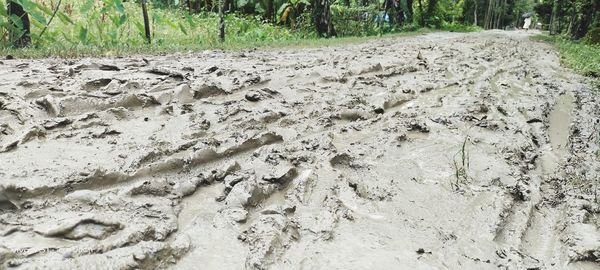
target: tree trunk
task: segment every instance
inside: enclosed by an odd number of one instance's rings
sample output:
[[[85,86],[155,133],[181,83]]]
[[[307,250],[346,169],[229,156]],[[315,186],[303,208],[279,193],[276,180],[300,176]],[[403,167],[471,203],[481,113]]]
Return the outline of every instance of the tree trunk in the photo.
[[[266,16],[268,20],[272,22],[276,22],[274,12],[274,0],[267,0],[267,5]]]
[[[421,27],[424,27],[425,25],[425,17],[423,5],[422,0],[418,0],[419,9],[420,21],[419,23]]]
[[[576,19],[577,14],[576,9],[573,5],[572,10],[572,12],[568,28],[567,33],[569,33],[569,34],[573,33],[573,29]]]
[[[427,10],[426,14],[427,18],[430,18],[435,15],[434,14],[436,10],[437,4],[437,0],[429,0],[428,3]]]
[[[30,23],[28,15],[20,4],[14,2],[9,0],[7,8],[8,14],[10,16],[14,15],[20,18],[21,26],[11,21],[12,26],[10,30],[10,38],[12,45],[16,48],[20,48],[27,47],[31,45],[30,27]]]
[[[219,0],[219,38],[221,42],[224,42],[225,40],[225,27],[224,14],[224,10],[225,0]]]
[[[551,14],[550,27],[549,31],[551,35],[556,35],[558,32],[557,18],[558,8],[558,0],[554,0],[553,3],[552,12]]]
[[[336,32],[333,24],[331,20],[330,4],[330,0],[315,0],[314,3],[313,15],[314,23],[317,32],[319,36],[329,37],[336,36]]]
[[[498,3],[499,7],[495,10],[497,10],[497,16],[495,26],[494,28],[499,29],[501,29],[502,23],[502,19],[503,19],[506,8],[506,0],[504,0],[502,6],[499,1]]]
[[[145,36],[148,44],[151,44],[151,33],[149,19],[146,0],[142,0],[141,2],[142,8],[143,17],[145,30]]]
[[[485,29],[489,29],[492,27],[491,23],[493,20],[493,9],[495,0],[488,0],[488,6],[484,20],[484,27]]]
[[[412,22],[413,18],[413,0],[406,0],[406,20],[410,22]]]
[[[478,0],[475,0],[474,3],[475,3],[474,14],[474,26],[477,26],[478,24],[478,16],[477,18],[478,10]]]

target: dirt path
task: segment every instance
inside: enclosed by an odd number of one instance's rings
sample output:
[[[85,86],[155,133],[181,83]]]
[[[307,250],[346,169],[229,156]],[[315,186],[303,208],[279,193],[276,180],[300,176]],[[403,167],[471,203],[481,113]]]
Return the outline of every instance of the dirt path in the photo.
[[[581,78],[560,67],[556,53],[547,45],[530,41],[526,32],[492,31],[472,34],[436,33],[411,38],[383,39],[360,44],[326,48],[259,50],[236,53],[211,52],[142,58],[63,60],[3,61],[0,68],[0,268],[123,269],[139,268],[210,269],[599,269],[600,252],[600,208],[596,202],[599,102]]]

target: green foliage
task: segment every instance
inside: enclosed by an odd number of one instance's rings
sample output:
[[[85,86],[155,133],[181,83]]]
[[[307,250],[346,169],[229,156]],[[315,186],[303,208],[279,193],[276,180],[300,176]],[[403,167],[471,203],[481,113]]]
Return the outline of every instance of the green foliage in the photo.
[[[566,34],[575,39],[580,39],[584,37],[588,31],[595,26],[600,26],[600,2],[597,0],[573,0],[569,1],[561,0],[540,0],[538,4],[537,3],[534,10],[538,13],[543,24],[550,24],[552,21],[557,34]]]

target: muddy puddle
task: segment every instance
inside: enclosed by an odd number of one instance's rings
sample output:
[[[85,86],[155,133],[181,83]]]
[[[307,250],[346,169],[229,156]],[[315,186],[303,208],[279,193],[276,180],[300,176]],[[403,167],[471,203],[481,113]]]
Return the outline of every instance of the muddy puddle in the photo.
[[[255,50],[236,52],[208,51],[196,54],[71,60],[8,60],[0,62],[0,189],[0,269],[195,269],[506,269],[597,269],[600,251],[599,212],[596,196],[599,105],[583,79],[560,67],[558,57],[548,45],[529,41],[531,32],[486,31],[479,33],[433,33],[416,37],[380,39],[358,44],[318,48]]]
[[[572,111],[574,107],[574,98],[571,93],[567,93],[559,96],[548,117],[549,122],[548,133],[550,142],[553,150],[560,151],[564,151],[567,146],[570,130],[571,119],[572,115]]]

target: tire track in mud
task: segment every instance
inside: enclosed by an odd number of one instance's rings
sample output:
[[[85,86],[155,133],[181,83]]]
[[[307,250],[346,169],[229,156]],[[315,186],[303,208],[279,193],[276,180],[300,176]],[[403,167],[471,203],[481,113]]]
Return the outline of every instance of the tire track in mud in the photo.
[[[5,165],[0,171],[0,265],[9,268],[29,268],[44,265],[77,268],[83,265],[117,269],[191,268],[201,264],[210,269],[269,269],[306,267],[363,269],[378,266],[397,268],[475,268],[479,269],[566,268],[592,264],[598,249],[581,235],[594,232],[594,217],[600,212],[594,203],[580,201],[591,193],[577,188],[594,179],[581,168],[597,168],[591,157],[596,145],[589,125],[598,119],[594,111],[598,104],[578,78],[559,68],[556,56],[545,45],[529,42],[527,33],[492,31],[472,34],[435,33],[413,38],[380,40],[341,47],[225,53],[208,51],[201,54],[138,58],[31,61],[27,67],[10,62],[0,68],[10,91],[0,90],[0,162]],[[554,112],[572,113],[572,123]],[[574,94],[574,110],[563,98]]]

